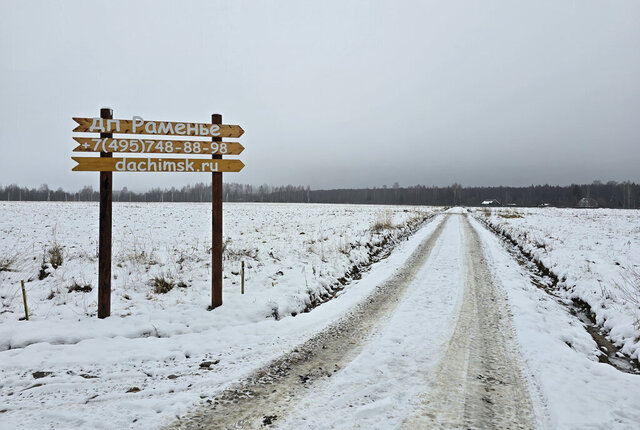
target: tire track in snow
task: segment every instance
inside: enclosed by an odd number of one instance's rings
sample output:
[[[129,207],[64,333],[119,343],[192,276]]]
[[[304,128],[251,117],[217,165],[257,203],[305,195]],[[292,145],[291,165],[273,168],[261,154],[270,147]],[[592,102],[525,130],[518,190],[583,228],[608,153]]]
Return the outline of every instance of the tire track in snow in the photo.
[[[508,314],[508,304],[506,298],[495,284],[483,253],[480,239],[465,216],[462,225],[465,239],[467,278],[463,300],[455,330],[445,353],[431,379],[431,389],[423,395],[416,414],[405,420],[402,427],[408,429],[431,428],[499,429],[528,429],[536,427],[532,403],[528,390],[528,384],[523,376],[516,346],[514,330]]]
[[[321,382],[308,391],[286,418],[277,425],[277,429],[351,429],[384,430],[397,428],[408,415],[412,413],[416,401],[425,388],[424,375],[436,366],[453,332],[464,291],[464,249],[459,216],[451,216],[434,246],[427,261],[422,266],[391,315],[378,324],[357,355],[329,380]]]
[[[402,269],[397,271],[364,301],[342,319],[315,336],[293,351],[286,354],[220,394],[210,405],[204,405],[170,425],[166,429],[257,429],[276,422],[291,410],[314,382],[329,377],[353,359],[376,325],[394,311],[406,289],[427,260],[449,217],[447,214],[430,236],[415,250]]]

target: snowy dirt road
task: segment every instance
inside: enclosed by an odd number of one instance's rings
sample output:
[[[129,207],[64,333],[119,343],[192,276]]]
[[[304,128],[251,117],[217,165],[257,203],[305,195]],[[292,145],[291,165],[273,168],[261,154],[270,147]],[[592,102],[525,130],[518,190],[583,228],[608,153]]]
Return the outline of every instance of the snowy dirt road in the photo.
[[[524,377],[505,295],[494,282],[484,256],[480,239],[464,214],[450,214],[424,241],[402,267],[342,319],[297,348],[219,394],[212,403],[199,408],[168,427],[175,429],[206,428],[356,428],[537,428],[536,419],[527,381]]]
[[[466,252],[465,259],[466,281],[463,299],[456,326],[445,353],[431,379],[430,390],[424,394],[416,415],[405,421],[403,428],[484,428],[489,429],[534,428],[533,409],[526,382],[522,375],[521,364],[514,343],[515,334],[507,313],[508,305],[504,296],[495,285],[483,254],[479,237],[465,218],[462,224]]]

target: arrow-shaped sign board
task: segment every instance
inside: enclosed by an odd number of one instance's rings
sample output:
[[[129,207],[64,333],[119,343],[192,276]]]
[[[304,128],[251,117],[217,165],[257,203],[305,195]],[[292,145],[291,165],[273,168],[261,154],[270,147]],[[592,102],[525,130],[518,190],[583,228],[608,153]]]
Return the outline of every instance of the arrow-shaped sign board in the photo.
[[[71,170],[76,171],[131,172],[240,172],[244,166],[241,160],[233,159],[199,159],[177,158],[123,158],[73,157],[71,158],[79,164]]]
[[[72,150],[76,152],[149,153],[183,154],[202,155],[216,154],[225,155],[239,155],[245,148],[238,142],[184,141],[186,140],[163,140],[141,139],[99,138],[86,138],[74,137],[74,139],[79,145]]]
[[[144,120],[140,117],[133,117],[133,120],[115,119],[91,118],[72,118],[78,125],[72,132],[106,133],[143,134],[188,136],[221,137],[236,138],[242,135],[245,131],[238,125],[233,125],[198,123],[172,122],[162,121],[148,121]]]

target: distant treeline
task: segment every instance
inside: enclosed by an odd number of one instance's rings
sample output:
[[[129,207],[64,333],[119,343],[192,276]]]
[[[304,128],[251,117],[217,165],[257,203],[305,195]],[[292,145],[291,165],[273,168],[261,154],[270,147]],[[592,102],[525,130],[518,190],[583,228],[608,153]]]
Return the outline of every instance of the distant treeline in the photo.
[[[640,208],[640,185],[628,181],[619,183],[614,181],[604,183],[595,180],[592,184],[563,186],[539,185],[524,187],[464,187],[458,184],[445,187],[425,186],[419,185],[408,187],[401,187],[396,184],[391,187],[356,189],[312,190],[308,187],[287,185],[275,187],[267,185],[256,186],[230,183],[223,185],[224,201],[231,202],[270,202],[380,204],[454,206],[452,205],[480,206],[483,201],[496,200],[500,205],[527,206],[537,206],[545,204],[561,207],[575,207],[584,205],[611,208]],[[211,184],[198,183],[180,188],[163,189],[155,188],[145,192],[130,191],[126,187],[113,191],[113,201],[138,202],[204,202],[211,201]],[[67,192],[60,188],[53,190],[46,185],[31,189],[14,185],[0,186],[0,201],[99,201],[99,191],[87,186],[76,192]]]

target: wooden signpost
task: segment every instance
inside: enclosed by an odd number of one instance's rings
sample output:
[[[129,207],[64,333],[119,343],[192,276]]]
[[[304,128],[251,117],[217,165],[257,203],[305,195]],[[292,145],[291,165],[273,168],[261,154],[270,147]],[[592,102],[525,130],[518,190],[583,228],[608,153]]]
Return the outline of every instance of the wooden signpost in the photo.
[[[101,157],[71,157],[77,164],[72,171],[100,171],[100,210],[98,280],[98,318],[104,318],[110,316],[111,278],[112,181],[112,172],[212,172],[212,279],[211,310],[222,305],[222,172],[240,172],[245,165],[238,159],[222,159],[222,155],[239,155],[245,148],[238,142],[223,142],[222,137],[238,138],[245,132],[239,125],[224,125],[220,114],[211,115],[211,123],[196,123],[153,121],[146,121],[135,115],[131,120],[113,119],[113,110],[102,107],[99,118],[72,118],[78,125],[72,132],[91,133],[100,133],[100,137],[73,137],[78,144],[73,152],[99,152]],[[210,137],[212,141],[177,139],[114,138],[113,133],[144,135],[164,135]],[[143,153],[164,154],[169,156],[151,158],[135,157],[113,157],[113,153],[139,154]],[[197,158],[172,157],[172,154],[211,155],[211,159]]]

